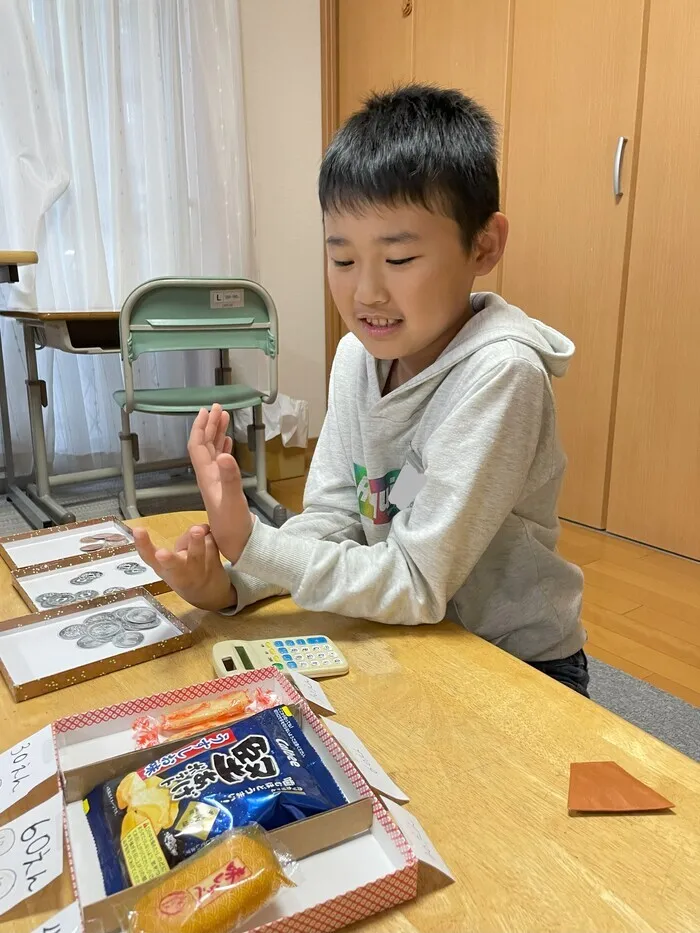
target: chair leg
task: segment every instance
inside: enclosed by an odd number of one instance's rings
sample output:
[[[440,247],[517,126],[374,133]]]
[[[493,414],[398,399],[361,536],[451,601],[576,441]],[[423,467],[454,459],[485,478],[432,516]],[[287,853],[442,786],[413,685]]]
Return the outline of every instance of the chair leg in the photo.
[[[262,406],[255,406],[253,410],[253,425],[249,427],[249,436],[254,442],[254,456],[256,479],[256,488],[246,493],[247,497],[255,507],[261,511],[275,526],[280,527],[285,523],[289,516],[289,512],[268,493],[267,486],[266,454],[264,422]]]
[[[134,462],[139,456],[137,435],[131,431],[129,415],[123,408],[121,413],[122,429],[120,433],[121,461],[123,482],[123,491],[119,497],[121,511],[126,519],[138,519],[140,515],[137,507]]]
[[[262,406],[258,405],[253,408],[254,457],[256,480],[256,493],[267,492],[266,454],[265,433]]]

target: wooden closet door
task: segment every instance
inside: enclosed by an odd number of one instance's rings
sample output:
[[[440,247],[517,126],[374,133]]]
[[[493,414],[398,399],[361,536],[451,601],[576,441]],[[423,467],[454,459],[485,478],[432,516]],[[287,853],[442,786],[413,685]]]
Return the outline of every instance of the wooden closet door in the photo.
[[[700,245],[700,5],[697,0],[654,0],[651,5],[637,184],[614,440],[608,526],[610,531],[700,560]]]
[[[505,121],[510,11],[513,0],[489,0],[488,4],[480,0],[414,0],[414,79],[450,88],[457,88],[475,99],[487,109],[502,129]],[[498,266],[488,275],[476,280],[475,289],[498,291],[500,271]]]
[[[555,381],[561,437],[570,462],[559,507],[562,517],[603,528],[624,270],[642,40],[644,0],[589,0],[585,3],[560,0],[517,0],[514,13],[510,119],[506,153],[505,211],[510,221],[510,235],[503,263],[502,295],[530,315],[558,328],[574,341],[577,351],[566,378]],[[613,161],[619,136],[628,137],[622,172],[622,198],[613,195]]]
[[[404,0],[338,0],[338,110],[341,123],[362,104],[362,100],[369,92],[388,90],[391,86],[411,80],[412,72],[412,55],[413,25],[412,4]]]

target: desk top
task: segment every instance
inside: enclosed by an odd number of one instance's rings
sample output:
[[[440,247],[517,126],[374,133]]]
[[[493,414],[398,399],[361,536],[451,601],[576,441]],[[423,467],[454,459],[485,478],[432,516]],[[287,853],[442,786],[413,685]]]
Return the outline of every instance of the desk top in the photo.
[[[36,252],[32,251],[4,250],[0,250],[0,266],[14,266],[34,264],[38,263],[38,256]]]
[[[700,766],[680,753],[450,622],[413,628],[389,626],[302,611],[288,598],[249,608],[234,620],[193,609],[172,592],[159,598],[172,612],[201,625],[194,648],[16,705],[0,682],[0,717],[3,749],[58,717],[211,678],[210,650],[215,641],[235,634],[250,639],[321,632],[336,640],[351,664],[348,676],[323,682],[340,722],[353,728],[411,800],[407,808],[417,816],[455,875],[457,883],[441,888],[424,872],[418,900],[352,928],[373,933],[541,932],[696,933],[700,928]],[[570,762],[612,759],[676,804],[675,813],[570,817],[566,811]],[[71,897],[66,877],[36,896],[30,919],[0,925],[2,932],[27,933]],[[203,519],[203,513],[175,513],[129,523],[147,525],[159,540],[172,540],[192,523]],[[3,564],[0,568],[0,610],[4,618],[27,613]]]
[[[0,316],[12,318],[30,323],[70,321],[118,320],[121,312],[117,309],[78,310],[0,310]]]

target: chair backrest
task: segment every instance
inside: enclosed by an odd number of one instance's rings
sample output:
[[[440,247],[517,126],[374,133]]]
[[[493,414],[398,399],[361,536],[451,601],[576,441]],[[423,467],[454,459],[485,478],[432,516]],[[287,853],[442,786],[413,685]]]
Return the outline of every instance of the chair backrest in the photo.
[[[131,292],[124,302],[120,314],[120,340],[128,409],[132,408],[134,388],[132,362],[142,354],[163,351],[254,349],[264,351],[269,361],[269,391],[264,397],[266,402],[273,402],[277,394],[278,325],[276,308],[270,294],[257,283],[244,279],[224,279],[165,277],[144,282]]]

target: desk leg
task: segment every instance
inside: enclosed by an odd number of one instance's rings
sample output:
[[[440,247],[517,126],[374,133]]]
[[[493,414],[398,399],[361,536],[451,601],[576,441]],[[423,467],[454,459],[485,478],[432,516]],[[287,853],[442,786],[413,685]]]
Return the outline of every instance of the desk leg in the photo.
[[[6,385],[2,344],[2,340],[0,335],[0,422],[2,430],[4,457],[4,469],[6,488],[6,497],[29,524],[34,528],[44,527],[45,521],[45,515],[37,507],[27,495],[15,482],[14,463]]]
[[[27,493],[45,515],[44,525],[69,523],[75,521],[75,515],[62,507],[51,495],[49,480],[49,472],[42,410],[45,401],[39,377],[36,353],[34,328],[30,325],[24,325],[24,337],[27,368],[27,392],[36,484],[28,486]]]

